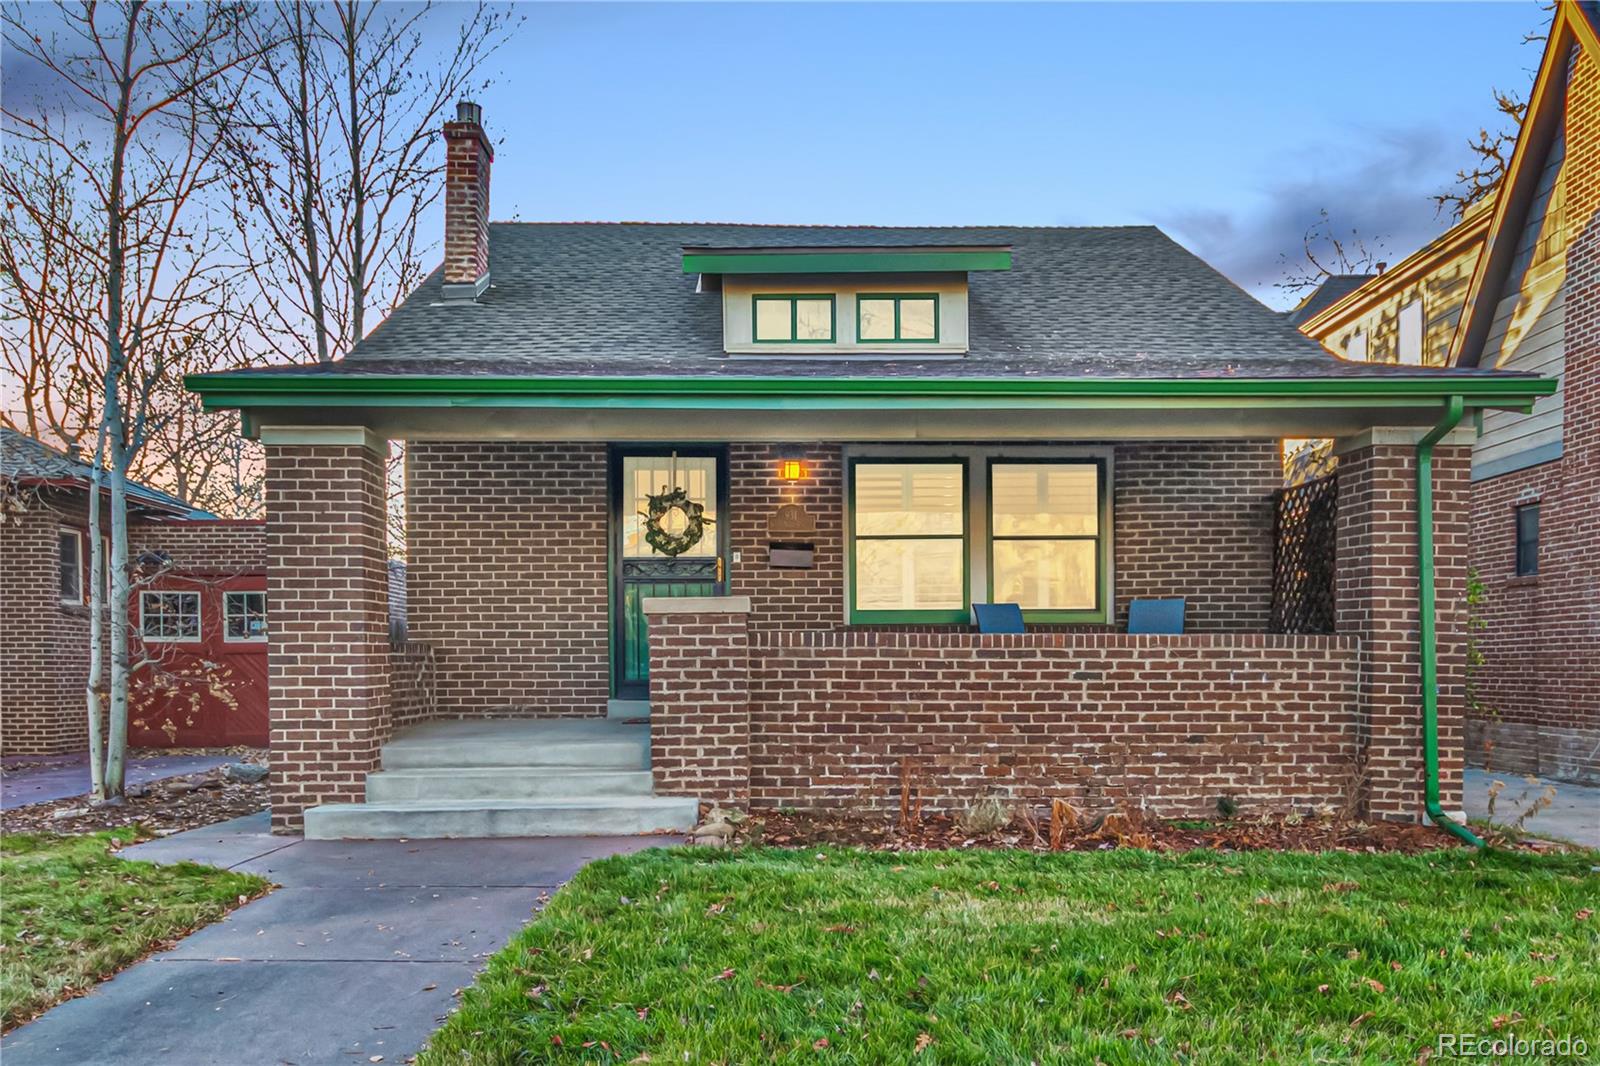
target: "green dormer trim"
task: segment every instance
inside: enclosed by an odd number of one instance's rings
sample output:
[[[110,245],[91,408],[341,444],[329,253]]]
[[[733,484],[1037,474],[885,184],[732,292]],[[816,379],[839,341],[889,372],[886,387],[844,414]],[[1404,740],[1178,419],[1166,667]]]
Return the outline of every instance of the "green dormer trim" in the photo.
[[[837,248],[684,248],[682,271],[686,274],[787,274],[902,273],[1009,271],[1012,265],[1012,249],[1008,246],[963,246],[959,247]]]

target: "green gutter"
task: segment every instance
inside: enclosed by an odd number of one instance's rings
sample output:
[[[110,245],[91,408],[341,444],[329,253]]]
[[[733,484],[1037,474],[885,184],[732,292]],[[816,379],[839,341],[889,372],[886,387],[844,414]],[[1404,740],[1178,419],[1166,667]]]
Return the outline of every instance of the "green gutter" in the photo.
[[[1001,401],[1081,401],[1166,404],[1185,400],[1244,405],[1284,403],[1385,406],[1441,402],[1456,394],[1475,407],[1527,408],[1536,398],[1552,394],[1557,384],[1550,379],[1450,376],[1313,378],[1080,378],[1052,379],[793,377],[517,377],[267,373],[242,371],[187,376],[185,386],[203,395],[207,409],[260,406],[556,406],[661,407],[680,406],[815,409],[879,406],[883,400],[910,407],[999,406]]]
[[[1463,419],[1466,403],[1461,395],[1453,395],[1448,399],[1441,419],[1418,443],[1416,449],[1416,501],[1418,526],[1420,675],[1423,711],[1423,740],[1426,778],[1425,793],[1425,810],[1431,820],[1465,842],[1481,848],[1486,847],[1484,841],[1446,815],[1441,806],[1438,725],[1438,685],[1434,548],[1433,495],[1433,447]]]

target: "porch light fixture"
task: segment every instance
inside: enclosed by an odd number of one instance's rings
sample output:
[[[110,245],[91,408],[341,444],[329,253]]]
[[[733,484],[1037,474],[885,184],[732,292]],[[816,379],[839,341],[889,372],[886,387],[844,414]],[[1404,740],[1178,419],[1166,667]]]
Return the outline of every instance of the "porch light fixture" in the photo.
[[[805,462],[801,459],[791,458],[781,458],[779,462],[779,479],[783,481],[796,481],[803,480],[807,474]]]

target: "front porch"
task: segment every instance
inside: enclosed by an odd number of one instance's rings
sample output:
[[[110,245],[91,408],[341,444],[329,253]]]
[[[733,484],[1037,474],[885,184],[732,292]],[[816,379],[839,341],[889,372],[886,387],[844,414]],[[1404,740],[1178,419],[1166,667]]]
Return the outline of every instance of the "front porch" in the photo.
[[[1089,810],[1131,804],[1167,816],[1207,817],[1223,804],[1262,809],[1337,807],[1379,817],[1416,819],[1423,795],[1414,435],[1370,433],[1344,442],[1339,488],[1335,633],[1272,633],[1273,503],[1282,472],[1275,438],[937,445],[739,443],[650,447],[522,440],[408,442],[409,645],[392,649],[386,640],[380,437],[268,431],[273,623],[274,826],[316,835],[619,832],[617,817],[645,829],[687,828],[699,802],[892,810],[909,791],[929,809],[959,809],[984,794],[1031,801],[1062,799]],[[983,636],[958,618],[864,615],[853,462],[962,463],[969,479],[955,500],[966,535],[950,538],[964,603],[1015,597],[994,559],[992,483],[997,466],[1095,462],[1102,473],[1098,518],[1073,535],[1098,546],[1095,580],[1063,577],[1058,588],[1087,597],[1078,612],[1031,612],[1025,635]],[[697,497],[717,501],[695,580],[630,587],[627,563],[649,557],[618,485],[628,455],[672,456],[714,455]],[[1467,449],[1454,439],[1439,447],[1431,483],[1438,513],[1433,579],[1439,592],[1440,775],[1447,810],[1458,808]],[[1131,599],[1175,596],[1188,604],[1183,635],[1130,636],[1123,632]],[[914,608],[929,583],[879,584],[870,596],[903,595]],[[572,763],[562,751],[599,754],[602,738],[634,754]],[[648,724],[622,720],[646,708],[624,683],[649,678]],[[407,766],[414,752],[450,750],[450,762]]]

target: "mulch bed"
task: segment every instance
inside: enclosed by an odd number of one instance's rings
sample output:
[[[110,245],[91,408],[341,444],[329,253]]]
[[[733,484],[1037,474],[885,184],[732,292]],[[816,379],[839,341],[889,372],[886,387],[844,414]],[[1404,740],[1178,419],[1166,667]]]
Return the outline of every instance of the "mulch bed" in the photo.
[[[1422,825],[1361,821],[1329,816],[1244,817],[1205,823],[1168,821],[1119,812],[1095,819],[1065,817],[1056,830],[1053,848],[1049,811],[1032,812],[991,833],[970,832],[948,814],[932,814],[909,820],[903,829],[897,817],[761,810],[739,826],[738,842],[797,848],[831,845],[886,851],[913,851],[939,849],[1018,849],[1038,852],[1102,850],[1128,846],[1163,851],[1211,850],[1222,851],[1268,850],[1414,853],[1461,846],[1460,840],[1441,829]],[[1538,842],[1519,844],[1496,840],[1495,845],[1551,850]]]
[[[50,801],[7,810],[0,816],[0,833],[41,832],[63,834],[76,834],[135,825],[158,837],[262,811],[269,806],[268,782],[242,783],[227,779],[220,768],[209,772],[174,777],[128,787],[130,794],[124,804],[91,807],[85,796]],[[258,749],[240,749],[241,761],[264,762]],[[56,817],[62,811],[78,812],[66,817]]]

